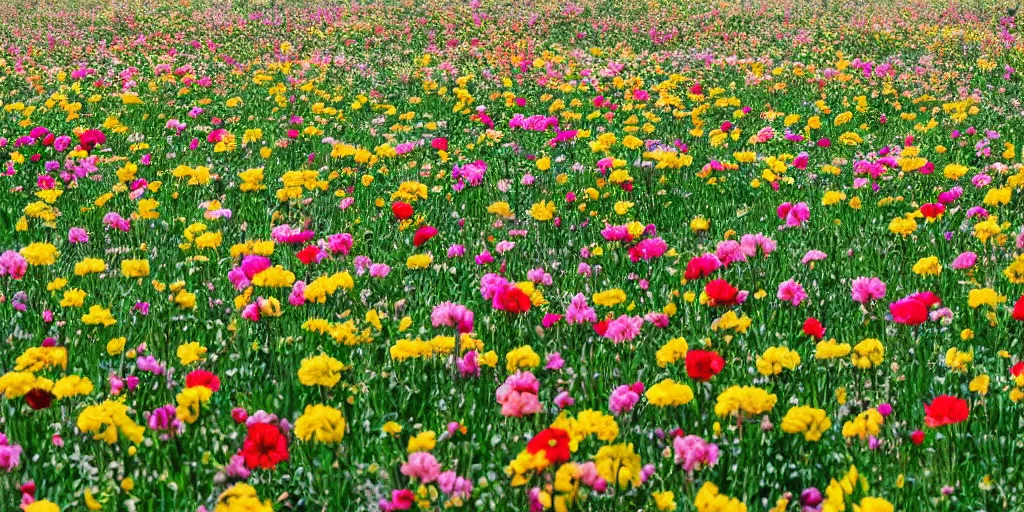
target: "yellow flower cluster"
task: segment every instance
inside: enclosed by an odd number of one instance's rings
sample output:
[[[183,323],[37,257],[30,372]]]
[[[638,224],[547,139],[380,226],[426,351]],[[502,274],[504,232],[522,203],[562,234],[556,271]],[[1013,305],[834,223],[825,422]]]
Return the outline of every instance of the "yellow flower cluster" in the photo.
[[[348,369],[346,365],[334,358],[325,354],[303,359],[298,372],[298,377],[301,384],[305,386],[313,386],[317,385],[332,388],[340,381],[342,372]]]
[[[694,394],[692,390],[688,385],[678,383],[671,379],[665,379],[649,388],[645,393],[647,400],[653,405],[660,407],[685,405],[694,399]]]
[[[307,405],[302,415],[296,420],[294,432],[297,438],[304,441],[315,439],[316,442],[328,444],[337,443],[343,439],[345,433],[346,423],[341,411],[326,405],[318,404],[314,405]]]
[[[877,436],[880,432],[880,427],[884,422],[884,418],[874,407],[859,414],[855,418],[844,423],[842,430],[843,436],[848,438],[857,437],[863,440],[872,435]]]
[[[711,482],[705,482],[694,498],[694,504],[698,512],[747,512],[747,506],[737,499],[719,493],[719,488]]]
[[[102,440],[108,444],[115,444],[118,439],[118,432],[136,445],[141,442],[145,428],[137,424],[127,416],[128,406],[119,402],[107,400],[100,404],[86,407],[79,415],[76,422],[78,429],[85,433],[93,433],[93,439]]]
[[[771,410],[777,402],[777,396],[757,387],[749,386],[732,386],[718,395],[715,407],[715,412],[718,416],[737,415],[751,416],[764,413]]]
[[[869,338],[862,341],[853,347],[853,352],[851,355],[851,361],[856,368],[863,369],[869,369],[882,363],[884,359],[885,348],[878,339]]]
[[[757,357],[756,363],[756,367],[759,373],[767,376],[780,374],[784,369],[789,370],[793,370],[799,365],[801,360],[800,356],[797,352],[785,347],[769,347],[762,355]]]
[[[806,441],[818,441],[824,432],[828,430],[833,424],[824,410],[808,406],[796,406],[789,409],[782,421],[781,427],[784,432],[792,434],[803,434]]]

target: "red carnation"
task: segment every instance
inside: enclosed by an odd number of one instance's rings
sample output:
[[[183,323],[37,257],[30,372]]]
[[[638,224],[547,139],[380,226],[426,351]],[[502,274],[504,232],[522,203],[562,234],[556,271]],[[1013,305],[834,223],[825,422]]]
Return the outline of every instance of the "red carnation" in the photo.
[[[311,245],[295,253],[297,257],[303,264],[308,265],[315,262],[319,262],[321,251],[317,246]]]
[[[606,332],[608,328],[608,320],[603,320],[592,324],[592,327],[596,334],[603,337]]]
[[[942,395],[935,398],[931,404],[925,405],[925,411],[926,415],[925,422],[928,427],[935,428],[964,421],[969,418],[969,408],[966,401],[956,397],[947,395]]]
[[[81,147],[86,151],[90,151],[95,148],[96,145],[104,144],[106,141],[106,137],[100,130],[90,129],[79,134],[79,142]]]
[[[911,440],[914,445],[919,445],[923,443],[925,439],[925,433],[920,430],[915,430],[910,437]]]
[[[1012,314],[1012,318],[1015,320],[1024,322],[1024,295],[1022,295],[1016,302],[1014,306]]]
[[[528,312],[531,306],[531,302],[529,296],[519,288],[514,286],[511,286],[496,295],[497,303],[501,306],[497,308],[513,314]]]
[[[248,436],[243,444],[242,453],[247,468],[252,469],[259,468],[272,469],[279,463],[288,459],[289,455],[287,447],[287,440],[278,427],[265,423],[254,423],[248,427]]]
[[[813,317],[806,320],[803,326],[803,333],[820,341],[824,336],[826,330],[819,320]]]
[[[431,144],[432,148],[439,151],[448,151],[448,142],[446,138],[439,137],[432,139]]]
[[[932,219],[936,218],[945,212],[945,205],[938,203],[929,203],[921,206],[920,208],[921,214],[927,218]]]
[[[726,306],[736,304],[739,291],[724,279],[716,279],[707,283],[704,290],[712,306]]]
[[[37,388],[28,392],[25,396],[26,403],[34,410],[39,410],[49,408],[55,397],[50,391]]]
[[[421,227],[414,233],[413,244],[416,247],[420,247],[432,238],[438,234],[438,230],[432,226],[426,225]]]
[[[1024,373],[1024,361],[1017,363],[1011,367],[1010,372],[1013,377],[1017,377]]]
[[[684,278],[691,281],[708,276],[721,266],[721,262],[715,255],[709,254],[705,254],[692,258],[688,263],[684,274]]]
[[[685,359],[687,374],[691,379],[702,381],[709,381],[724,369],[725,361],[720,355],[713,351],[691,350],[687,354]]]
[[[200,369],[198,369],[189,373],[186,377],[186,387],[189,388],[200,386],[202,386],[207,388],[214,392],[218,391],[220,387],[220,380],[216,375],[208,371]]]
[[[399,220],[404,220],[408,219],[413,216],[414,212],[413,207],[409,204],[401,201],[397,201],[393,203],[391,207],[393,215]]]
[[[566,462],[569,460],[571,455],[569,445],[570,437],[568,433],[564,430],[556,428],[549,428],[540,432],[531,439],[527,445],[527,451],[532,454],[543,451],[548,462],[554,464]]]
[[[894,322],[907,325],[919,325],[928,320],[928,307],[921,301],[910,298],[906,298],[890,304],[890,311]]]

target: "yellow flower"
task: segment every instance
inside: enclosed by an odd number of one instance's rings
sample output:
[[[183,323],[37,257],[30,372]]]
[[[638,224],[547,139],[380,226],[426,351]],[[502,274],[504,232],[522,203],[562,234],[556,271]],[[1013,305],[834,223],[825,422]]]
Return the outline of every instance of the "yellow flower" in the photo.
[[[402,432],[403,428],[401,425],[393,421],[389,421],[383,425],[381,429],[383,433],[394,436]]]
[[[845,357],[850,354],[852,347],[846,343],[838,344],[835,339],[824,340],[816,344],[815,359],[822,360],[827,360]]]
[[[107,268],[105,263],[103,260],[94,258],[85,258],[74,265],[74,275],[82,277],[91,274],[104,272]]]
[[[262,287],[291,288],[295,280],[295,274],[278,265],[273,267],[268,268],[258,273],[253,277],[252,282],[253,286]]]
[[[763,375],[777,375],[781,373],[783,369],[792,370],[800,363],[800,357],[798,353],[785,347],[770,347],[762,355],[757,357],[756,364],[757,370]]]
[[[782,421],[781,427],[784,432],[792,434],[802,433],[806,441],[816,441],[820,440],[822,434],[830,428],[832,423],[824,410],[806,406],[796,406],[789,409]]]
[[[408,257],[406,262],[407,268],[415,270],[428,268],[433,263],[433,258],[431,254],[415,254]]]
[[[79,415],[75,425],[84,433],[93,433],[93,439],[103,441],[111,445],[116,443],[119,433],[135,444],[141,443],[145,428],[136,424],[127,414],[128,406],[119,402],[107,400],[100,404],[86,407]]]
[[[150,265],[148,260],[142,259],[138,259],[134,260],[123,260],[121,263],[121,272],[124,277],[129,278],[139,278],[148,276],[150,273]]]
[[[202,360],[207,352],[207,348],[202,346],[197,342],[191,342],[182,344],[177,347],[176,354],[179,359],[181,364],[185,366],[197,361]]]
[[[656,509],[661,512],[670,512],[676,510],[677,505],[674,499],[676,495],[671,491],[665,491],[661,492],[652,492],[651,495],[654,500]]]
[[[770,411],[777,402],[777,396],[757,387],[747,386],[737,386],[733,385],[718,395],[714,411],[718,416],[737,415],[743,414],[748,417]]]
[[[22,248],[19,252],[25,259],[27,263],[33,266],[48,266],[54,264],[59,256],[57,249],[53,244],[36,242]]]
[[[62,378],[55,382],[51,391],[56,398],[59,399],[90,394],[94,390],[94,386],[90,379],[74,375]]]
[[[125,347],[126,341],[126,337],[117,337],[109,340],[106,346],[107,353],[111,356],[115,356],[123,352]]]
[[[998,294],[994,289],[988,288],[983,288],[979,289],[974,289],[970,290],[968,298],[968,306],[975,309],[983,305],[984,305],[994,308],[999,304],[1006,302],[1007,298],[1006,296]]]
[[[659,367],[663,368],[682,359],[684,359],[688,351],[687,341],[682,337],[678,337],[670,340],[657,351],[656,356],[657,363]]]
[[[617,484],[620,489],[624,489],[628,486],[637,487],[641,484],[641,459],[634,451],[632,443],[624,444],[606,445],[600,448],[594,459],[599,475],[610,483]]]
[[[436,434],[432,431],[424,431],[415,436],[410,438],[407,445],[407,453],[422,452],[428,452],[434,449],[436,445]]]
[[[549,221],[553,218],[556,211],[555,203],[549,201],[545,201],[541,201],[533,204],[529,212],[534,219],[538,221]]]
[[[212,395],[212,390],[205,386],[196,386],[185,389],[176,395],[176,418],[189,424],[191,424],[198,420],[200,411],[200,406],[208,402]]]
[[[654,385],[645,392],[645,396],[651,404],[660,407],[685,405],[690,402],[694,397],[693,391],[688,385],[677,383],[671,379],[666,379]]]
[[[506,368],[510,373],[514,372],[518,369],[530,369],[540,365],[540,356],[528,345],[524,345],[510,351],[506,355]]]
[[[854,366],[861,369],[869,369],[882,363],[884,359],[885,348],[878,339],[870,338],[862,341],[853,347],[853,352],[851,356],[851,360]]]
[[[108,327],[117,323],[111,314],[110,310],[97,305],[90,306],[89,312],[81,317],[81,320],[88,325],[103,325],[104,327]]]
[[[690,222],[689,227],[692,232],[695,233],[707,231],[709,228],[710,223],[705,219],[701,217],[694,217]]]
[[[854,512],[894,512],[895,509],[893,505],[885,499],[873,497],[865,497],[861,499],[860,504],[853,507]]]
[[[857,437],[863,440],[872,435],[877,436],[880,432],[880,428],[884,421],[884,417],[874,408],[861,413],[852,420],[847,421],[843,426],[842,432],[843,436],[848,438]]]
[[[37,372],[50,367],[60,367],[66,370],[68,359],[66,347],[29,347],[16,360],[15,371]]]
[[[218,501],[214,512],[273,512],[273,508],[271,500],[260,501],[255,489],[250,485],[243,483],[237,483],[226,490],[218,497]]]
[[[547,156],[537,159],[535,163],[538,170],[542,171],[546,171],[550,169],[551,165],[551,159]]]
[[[299,380],[302,385],[309,386],[318,385],[333,388],[341,379],[341,372],[347,369],[345,365],[339,361],[325,354],[303,359],[298,374]]]
[[[627,298],[627,297],[624,291],[620,289],[610,289],[608,290],[593,294],[592,299],[595,304],[607,307],[611,307],[624,302]]]
[[[58,505],[51,501],[43,499],[34,502],[26,506],[23,510],[23,512],[62,512]]]
[[[901,235],[901,236],[906,237],[915,232],[918,226],[915,220],[911,218],[901,217],[893,219],[889,224],[888,228],[892,233]]]
[[[294,433],[300,440],[307,441],[313,438],[318,442],[328,444],[340,442],[344,436],[346,423],[341,411],[325,405],[317,404],[315,405],[307,405],[302,416],[296,419]]]
[[[969,384],[969,390],[983,396],[988,393],[990,382],[990,378],[987,374],[982,374],[971,380]]]
[[[500,216],[507,219],[511,219],[513,216],[509,203],[501,201],[495,202],[488,206],[487,211],[489,213]]]
[[[710,482],[705,482],[694,498],[694,505],[698,512],[747,512],[747,506],[737,499],[719,493],[719,488],[714,484]]]
[[[952,370],[958,372],[966,372],[968,364],[973,360],[973,352],[964,352],[959,350],[955,347],[951,347],[945,354],[945,365]]]
[[[930,256],[919,259],[912,269],[914,273],[920,276],[932,275],[939,276],[943,267],[936,256]]]

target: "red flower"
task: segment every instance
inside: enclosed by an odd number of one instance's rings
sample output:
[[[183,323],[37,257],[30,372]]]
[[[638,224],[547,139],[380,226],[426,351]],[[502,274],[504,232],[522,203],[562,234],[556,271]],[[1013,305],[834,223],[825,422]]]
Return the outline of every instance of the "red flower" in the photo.
[[[1012,368],[1011,366],[1010,372],[1013,377],[1017,377],[1024,373],[1024,361],[1016,363]]]
[[[79,140],[80,146],[85,150],[90,152],[97,145],[106,143],[106,136],[99,130],[92,129],[82,132],[79,136]]]
[[[803,326],[803,333],[820,341],[823,338],[826,330],[819,320],[813,317],[806,320]]]
[[[288,459],[287,440],[278,427],[265,423],[254,423],[248,427],[248,436],[243,445],[242,452],[247,468],[252,469],[259,468],[272,469],[279,463]]]
[[[498,309],[506,311],[513,314],[528,312],[531,306],[531,302],[529,296],[519,288],[515,286],[511,286],[496,295],[497,302],[500,307]]]
[[[1012,318],[1015,320],[1024,322],[1024,295],[1022,295],[1016,302],[1014,306],[1012,314]]]
[[[438,234],[438,230],[432,226],[426,225],[421,227],[414,233],[413,244],[416,247],[420,247],[432,238]]]
[[[726,306],[736,304],[739,291],[724,279],[718,279],[708,282],[705,286],[705,292],[712,306]]]
[[[945,205],[938,203],[929,203],[921,206],[920,209],[921,213],[927,218],[932,219],[936,218],[945,212]]]
[[[713,254],[705,254],[693,258],[688,262],[684,276],[686,279],[691,281],[708,276],[721,266],[721,262]]]
[[[568,433],[564,430],[556,428],[549,428],[540,432],[531,439],[527,445],[527,451],[532,454],[543,451],[548,462],[553,464],[567,462],[571,456],[569,445],[570,437]]]
[[[439,151],[448,151],[448,142],[446,138],[439,137],[432,139],[431,144],[432,148]]]
[[[304,264],[308,265],[315,262],[319,262],[321,251],[316,245],[310,245],[301,250],[296,253],[297,258]]]
[[[28,392],[25,396],[26,403],[34,410],[39,410],[49,408],[55,397],[50,391],[37,388]]]
[[[687,353],[685,359],[687,374],[691,379],[702,381],[708,381],[723,370],[725,363],[724,359],[720,355],[713,351],[692,350]]]
[[[595,332],[598,336],[604,336],[607,330],[608,326],[608,320],[603,320],[593,324],[592,327]]]
[[[942,395],[935,398],[931,404],[925,405],[925,411],[926,415],[925,422],[928,427],[935,428],[964,421],[969,418],[969,408],[966,401],[953,396],[946,395]]]
[[[890,311],[894,322],[907,325],[919,325],[928,320],[928,307],[921,301],[910,298],[906,298],[890,304]]]
[[[409,204],[401,201],[397,201],[393,203],[391,207],[393,215],[399,220],[405,220],[413,216],[414,212],[413,207]]]
[[[186,377],[186,387],[189,388],[200,386],[202,386],[207,388],[214,392],[218,391],[220,387],[220,380],[216,375],[208,371],[200,369],[198,369],[189,373]]]
[[[925,438],[925,433],[920,430],[916,430],[911,434],[910,439],[914,445],[918,445],[922,444]]]

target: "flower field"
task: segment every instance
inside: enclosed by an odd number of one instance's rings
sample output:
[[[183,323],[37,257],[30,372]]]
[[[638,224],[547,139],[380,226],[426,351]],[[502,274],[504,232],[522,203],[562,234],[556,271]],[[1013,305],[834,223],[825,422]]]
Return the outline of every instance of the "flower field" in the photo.
[[[1024,50],[1012,5],[1005,2],[689,2],[589,0],[336,2],[58,1],[47,4],[0,4],[0,376],[0,510],[229,512],[378,510],[844,512],[1024,510],[1024,147]]]

